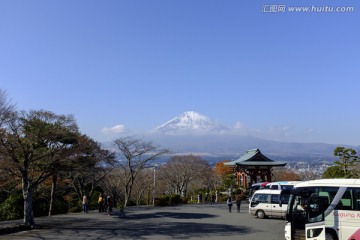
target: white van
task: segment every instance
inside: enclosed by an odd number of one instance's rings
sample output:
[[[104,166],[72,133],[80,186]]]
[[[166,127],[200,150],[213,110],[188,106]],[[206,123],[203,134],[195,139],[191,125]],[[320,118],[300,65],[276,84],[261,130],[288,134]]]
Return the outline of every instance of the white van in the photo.
[[[280,207],[280,196],[281,190],[261,189],[255,192],[250,200],[249,207],[249,214],[257,217],[261,219],[268,217],[274,217],[285,218],[287,208],[287,204],[289,199],[289,194],[281,194],[281,201],[282,203]]]
[[[246,202],[249,203],[249,201],[254,193],[256,191],[260,189],[264,189],[265,187],[269,182],[258,182],[260,183],[255,183],[251,185],[249,193],[249,195],[246,199]]]
[[[269,183],[264,187],[265,189],[282,190],[288,190],[292,189],[295,184],[302,182],[300,181],[279,181],[277,182],[273,182]]]

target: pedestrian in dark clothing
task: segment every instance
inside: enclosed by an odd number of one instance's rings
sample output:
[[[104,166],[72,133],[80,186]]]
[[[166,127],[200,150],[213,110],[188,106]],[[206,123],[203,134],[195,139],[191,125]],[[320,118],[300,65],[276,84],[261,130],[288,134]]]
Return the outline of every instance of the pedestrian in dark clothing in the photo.
[[[104,197],[103,200],[104,201],[103,204],[103,212],[107,212],[108,207],[107,198],[108,197]]]
[[[211,198],[210,202],[211,200],[211,205],[214,205],[215,201],[215,195],[213,194],[212,193]]]
[[[111,196],[108,196],[107,199],[107,211],[109,216],[112,215],[113,202]]]
[[[240,193],[236,196],[236,200],[237,212],[240,213],[241,202],[243,198],[244,195],[242,191],[240,191]]]
[[[230,195],[227,200],[227,204],[229,209],[230,214],[231,213],[232,205],[232,199]]]

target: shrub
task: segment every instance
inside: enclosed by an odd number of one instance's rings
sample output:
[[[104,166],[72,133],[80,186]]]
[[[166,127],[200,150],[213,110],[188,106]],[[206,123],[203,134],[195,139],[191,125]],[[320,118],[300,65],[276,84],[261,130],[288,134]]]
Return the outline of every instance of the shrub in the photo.
[[[64,199],[60,198],[61,199],[56,199],[54,203],[52,213],[53,215],[60,214],[64,214],[68,213],[69,206],[68,201],[67,203]]]
[[[186,204],[191,200],[187,197],[181,197],[180,202],[182,204]]]
[[[12,220],[19,219],[23,218],[24,205],[24,201],[22,196],[21,194],[17,194],[15,195],[11,195],[1,204],[0,205],[0,219],[1,221],[8,220]]]
[[[169,196],[169,200],[168,204],[171,205],[179,204],[181,201],[180,195],[176,195],[174,194]]]
[[[82,210],[82,205],[78,205],[70,207],[68,212],[71,213],[81,212],[83,209]]]
[[[180,195],[173,194],[171,195],[165,195],[159,196],[159,197],[155,199],[155,205],[158,206],[165,206],[174,205],[178,204],[182,202],[181,199]]]
[[[132,200],[128,200],[127,205],[128,206],[136,206],[136,204],[137,206],[136,201]]]
[[[37,199],[33,199],[33,209],[34,215],[35,217],[44,216],[48,215],[49,205],[49,201],[43,198],[39,198]]]
[[[155,199],[155,205],[158,206],[168,206],[169,200],[169,195],[162,195]]]

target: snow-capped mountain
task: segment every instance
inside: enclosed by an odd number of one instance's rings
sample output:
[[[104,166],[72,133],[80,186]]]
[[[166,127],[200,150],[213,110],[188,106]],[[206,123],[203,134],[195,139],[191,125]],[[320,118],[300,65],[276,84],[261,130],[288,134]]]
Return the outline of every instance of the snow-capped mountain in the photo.
[[[292,161],[296,162],[303,161],[335,161],[332,150],[339,145],[334,144],[316,143],[284,142],[260,138],[246,134],[239,133],[218,123],[203,115],[193,111],[188,111],[153,129],[145,135],[146,141],[150,141],[156,145],[170,150],[172,155],[177,154],[192,154],[202,156],[208,160],[215,159],[219,161],[226,159],[235,160],[245,152],[250,149],[259,149],[272,159],[280,161]],[[113,145],[108,141],[107,146]],[[354,149],[359,147],[349,146]]]
[[[250,149],[258,148],[272,156],[281,159],[285,158],[298,160],[305,159],[328,159],[333,160],[333,150],[337,146],[333,144],[316,143],[284,142],[255,137],[248,134],[239,134],[233,129],[228,128],[218,123],[203,115],[193,111],[188,111],[159,126],[152,130],[148,136],[152,142],[165,147],[176,153],[201,153],[202,155],[227,156],[238,156]]]
[[[193,111],[187,111],[180,115],[161,125],[155,128],[153,132],[168,134],[196,134],[221,133],[229,130],[228,128],[219,124],[207,117],[203,115]]]

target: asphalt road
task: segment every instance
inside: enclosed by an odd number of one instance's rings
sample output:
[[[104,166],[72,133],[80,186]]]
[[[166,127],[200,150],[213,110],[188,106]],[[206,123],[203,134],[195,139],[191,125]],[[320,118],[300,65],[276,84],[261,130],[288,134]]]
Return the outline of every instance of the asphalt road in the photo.
[[[126,216],[121,218],[118,214],[120,212],[115,210],[114,215],[110,216],[94,211],[87,213],[80,213],[37,218],[34,220],[41,228],[9,234],[0,235],[0,240],[39,239],[64,239],[69,240],[92,239],[133,239],[142,240],[187,239],[195,240],[200,239],[213,240],[217,239],[256,240],[283,240],[285,220],[281,219],[258,219],[248,214],[248,205],[243,202],[240,214],[236,210],[233,206],[233,212],[229,213],[226,204],[217,204],[212,206],[208,204],[201,204],[185,205],[170,207],[130,207],[125,210]],[[0,229],[10,223],[0,222]]]

